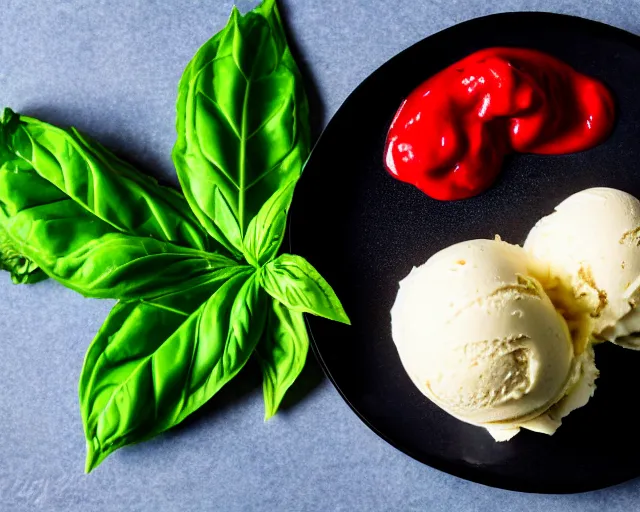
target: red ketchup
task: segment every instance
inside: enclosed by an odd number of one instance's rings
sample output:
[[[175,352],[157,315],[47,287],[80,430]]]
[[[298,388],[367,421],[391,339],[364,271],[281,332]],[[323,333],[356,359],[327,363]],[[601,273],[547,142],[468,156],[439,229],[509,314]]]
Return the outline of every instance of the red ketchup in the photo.
[[[413,184],[429,196],[441,200],[463,199],[479,194],[491,185],[499,172],[506,154],[513,152],[544,154],[560,154],[581,151],[599,144],[610,134],[614,123],[614,102],[611,94],[601,82],[577,72],[560,60],[538,51],[513,48],[489,48],[472,54],[440,72],[423,83],[400,105],[388,132],[385,151],[385,163],[388,170],[397,179]]]

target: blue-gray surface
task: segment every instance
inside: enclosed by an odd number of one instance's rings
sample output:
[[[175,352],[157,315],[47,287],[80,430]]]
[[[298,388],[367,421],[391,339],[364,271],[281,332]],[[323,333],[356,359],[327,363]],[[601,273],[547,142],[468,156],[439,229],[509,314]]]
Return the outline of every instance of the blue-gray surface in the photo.
[[[629,511],[640,509],[640,480],[598,492],[567,496],[529,495],[492,489],[455,478],[417,463],[385,443],[360,422],[311,360],[294,404],[265,425],[257,370],[251,368],[191,421],[153,441],[120,450],[88,477],[83,474],[85,447],[77,400],[77,382],[86,348],[113,303],[85,299],[52,282],[17,288],[2,274],[0,290],[0,511],[42,510],[91,511],[291,510],[326,511],[448,510],[467,511],[531,510]],[[60,124],[75,124],[151,173],[176,183],[169,154],[174,140],[174,105],[177,82],[186,63],[200,45],[224,24],[232,4],[231,0],[2,0],[0,7],[0,104]],[[640,0],[589,2],[585,0],[502,1],[470,0],[280,0],[291,32],[323,105],[322,121],[324,125],[354,87],[378,66],[404,48],[430,34],[467,19],[494,12],[517,10],[540,10],[576,14],[640,33]]]

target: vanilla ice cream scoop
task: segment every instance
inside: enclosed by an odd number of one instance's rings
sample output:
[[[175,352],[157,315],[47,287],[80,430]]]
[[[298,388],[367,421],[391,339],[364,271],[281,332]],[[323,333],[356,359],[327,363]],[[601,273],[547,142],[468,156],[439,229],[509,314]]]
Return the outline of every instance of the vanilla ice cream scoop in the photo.
[[[611,341],[631,348],[640,349],[640,315],[636,307],[640,299],[640,201],[631,195],[618,190],[606,188],[591,188],[572,195],[557,206],[554,213],[540,220],[530,232],[524,246],[532,255],[549,263],[551,272],[571,288],[576,299],[590,309],[594,321],[593,332],[597,339]]]
[[[402,280],[392,312],[392,335],[404,367],[418,389],[444,410],[463,421],[487,428],[497,440],[508,440],[522,427],[551,434],[559,426],[561,418],[586,402],[592,393],[597,372],[593,363],[593,354],[588,346],[578,354],[567,322],[558,312],[541,284],[550,278],[547,267],[528,255],[522,248],[496,240],[474,240],[457,244],[440,251]],[[575,389],[580,393],[569,402],[565,400]]]

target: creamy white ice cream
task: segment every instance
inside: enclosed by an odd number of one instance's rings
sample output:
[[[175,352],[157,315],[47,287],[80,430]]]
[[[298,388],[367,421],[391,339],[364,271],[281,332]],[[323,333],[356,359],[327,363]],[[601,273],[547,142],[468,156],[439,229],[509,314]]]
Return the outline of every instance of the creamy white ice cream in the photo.
[[[572,195],[557,206],[554,213],[540,220],[531,231],[524,246],[532,255],[549,263],[552,274],[564,282],[566,287],[570,287],[577,301],[586,309],[590,309],[594,321],[593,330],[595,337],[601,340],[607,340],[635,349],[640,349],[640,315],[636,306],[640,299],[640,201],[629,194],[618,190],[606,188],[593,188]]]
[[[392,312],[392,334],[404,367],[418,389],[444,410],[463,421],[485,427],[498,440],[510,439],[522,427],[551,434],[559,426],[561,418],[586,402],[593,392],[597,372],[590,347],[585,348],[583,328],[570,329],[542,285],[555,285],[546,266],[528,255],[522,248],[494,240],[474,240],[448,247],[411,272],[402,282]]]

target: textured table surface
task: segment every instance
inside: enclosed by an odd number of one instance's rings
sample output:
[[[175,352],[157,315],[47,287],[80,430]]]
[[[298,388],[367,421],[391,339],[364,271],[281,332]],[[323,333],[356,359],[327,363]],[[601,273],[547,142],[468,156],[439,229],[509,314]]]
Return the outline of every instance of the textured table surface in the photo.
[[[264,424],[259,373],[253,366],[185,424],[149,442],[120,450],[89,476],[83,474],[85,447],[77,400],[77,383],[85,351],[113,303],[86,299],[50,281],[29,287],[14,287],[6,274],[0,275],[0,510],[124,511],[221,510],[385,511],[389,510],[470,511],[530,510],[628,511],[640,508],[640,479],[603,491],[567,496],[530,495],[492,489],[455,478],[417,463],[382,441],[357,419],[311,359],[282,414]],[[176,183],[170,155],[174,139],[174,106],[177,83],[184,67],[197,48],[224,24],[232,4],[231,0],[2,0],[0,8],[0,104],[60,125],[75,124],[149,173]],[[323,127],[348,94],[372,71],[403,48],[437,31],[470,18],[501,11],[536,10],[576,14],[640,34],[640,1],[518,0],[487,2],[483,0],[281,0],[281,6],[313,90],[316,124]],[[238,2],[242,10],[251,6],[250,2]]]

